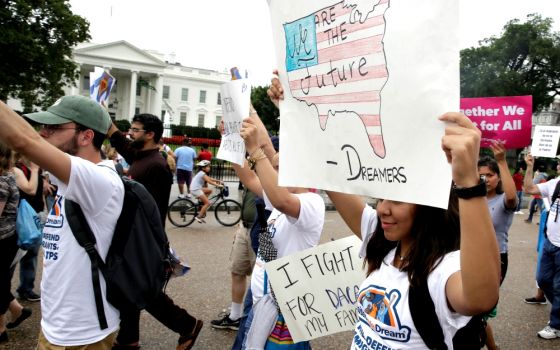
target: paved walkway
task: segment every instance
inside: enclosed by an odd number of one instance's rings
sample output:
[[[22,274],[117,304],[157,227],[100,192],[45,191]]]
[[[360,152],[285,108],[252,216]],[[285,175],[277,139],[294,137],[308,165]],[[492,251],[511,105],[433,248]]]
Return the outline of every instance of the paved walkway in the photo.
[[[238,182],[226,182],[226,186],[228,186],[229,190],[229,194],[228,198],[236,200],[241,203],[242,201],[242,195],[243,191],[238,189]],[[318,193],[321,194],[325,203],[327,210],[335,210],[334,206],[324,191],[319,190]],[[174,200],[178,198],[179,192],[177,183],[175,182],[173,185],[170,197],[170,204]],[[375,200],[369,198],[369,197],[365,197],[368,201],[373,203]],[[209,187],[214,189],[214,193],[217,193],[213,186]]]
[[[207,224],[194,224],[186,228],[174,228],[168,222],[167,229],[173,247],[187,258],[193,270],[185,277],[171,281],[167,289],[168,294],[179,304],[187,308],[192,315],[205,321],[205,325],[194,349],[230,349],[236,332],[212,329],[209,325],[210,320],[217,318],[218,313],[230,304],[230,275],[228,269],[228,260],[234,229],[221,226],[211,217]],[[510,263],[506,279],[502,287],[498,314],[497,318],[491,321],[496,339],[502,350],[507,349],[560,349],[560,340],[544,340],[537,337],[536,332],[545,327],[551,305],[526,305],[522,298],[533,295],[535,288],[534,275],[536,254],[535,250],[537,230],[537,225],[524,223],[525,215],[516,215],[510,233]],[[175,349],[177,336],[156,321],[144,311],[141,321],[141,343],[144,350],[166,350]],[[32,317],[16,329],[9,331],[10,342],[0,346],[1,350],[35,349],[40,319],[40,308],[38,303],[23,303],[32,308],[34,313]],[[324,232],[322,236],[323,242],[349,235],[349,231],[336,212],[327,212]],[[313,349],[324,349],[329,350],[348,349],[352,333],[345,332],[312,341]],[[18,281],[14,280],[13,289]]]

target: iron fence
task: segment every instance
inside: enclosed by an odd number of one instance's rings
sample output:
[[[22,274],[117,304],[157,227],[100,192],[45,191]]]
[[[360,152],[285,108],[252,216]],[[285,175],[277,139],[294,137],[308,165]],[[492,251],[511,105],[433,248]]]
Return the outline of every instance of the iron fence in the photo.
[[[238,182],[239,180],[230,162],[214,159],[212,161],[212,166],[211,175],[212,177],[225,182]]]

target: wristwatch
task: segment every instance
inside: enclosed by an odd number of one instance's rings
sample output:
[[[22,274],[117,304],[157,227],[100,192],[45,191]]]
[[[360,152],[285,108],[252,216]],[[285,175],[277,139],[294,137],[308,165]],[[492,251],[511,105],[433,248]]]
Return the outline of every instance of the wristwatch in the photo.
[[[472,187],[464,188],[458,187],[453,183],[453,190],[458,198],[464,199],[468,199],[476,197],[482,197],[487,195],[486,181],[481,177],[478,184]]]

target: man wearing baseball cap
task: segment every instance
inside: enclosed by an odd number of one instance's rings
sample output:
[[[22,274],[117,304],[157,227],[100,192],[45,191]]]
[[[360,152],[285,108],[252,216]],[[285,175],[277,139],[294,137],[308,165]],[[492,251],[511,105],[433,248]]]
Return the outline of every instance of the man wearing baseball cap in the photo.
[[[38,349],[43,350],[61,347],[81,346],[85,349],[111,349],[119,324],[119,312],[106,301],[104,276],[100,276],[104,301],[103,305],[107,321],[107,327],[101,327],[98,320],[92,284],[90,260],[85,250],[78,244],[67,222],[64,203],[67,198],[80,205],[95,236],[97,249],[102,258],[106,257],[123,203],[124,191],[122,182],[114,169],[112,161],[102,162],[100,149],[111,123],[110,117],[104,108],[91,99],[81,96],[65,96],[45,111],[27,114],[26,117],[40,124],[41,128],[38,134],[25,120],[0,101],[0,141],[51,173],[58,187],[54,205],[50,211],[44,228],[42,245],[44,250],[41,309],[42,315]]]

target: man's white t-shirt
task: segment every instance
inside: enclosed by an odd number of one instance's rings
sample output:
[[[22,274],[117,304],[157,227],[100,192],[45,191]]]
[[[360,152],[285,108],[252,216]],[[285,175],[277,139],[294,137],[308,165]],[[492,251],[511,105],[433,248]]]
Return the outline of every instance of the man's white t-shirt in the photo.
[[[269,217],[267,230],[274,233],[272,240],[274,246],[277,250],[277,258],[283,257],[295,252],[301,251],[315,246],[318,244],[323,227],[325,212],[325,205],[321,196],[315,193],[307,192],[308,193],[296,194],[299,198],[300,202],[300,207],[299,218],[290,217],[275,209],[274,209]],[[251,280],[251,289],[254,303],[260,299],[264,293],[264,262],[258,253],[253,270]]]
[[[352,342],[351,349],[428,349],[415,328],[409,308],[409,283],[407,273],[400,270],[393,265],[396,248],[388,253],[379,269],[371,273],[361,285],[357,302],[358,320]],[[445,288],[448,278],[455,272],[460,270],[460,254],[458,250],[444,256],[441,262],[428,277],[428,287],[435,306],[435,310],[441,325],[448,348],[452,350],[452,339],[458,329],[466,325],[470,319],[450,310],[447,303]],[[363,242],[361,252],[365,252],[365,248],[377,224],[377,212],[367,205],[362,215],[361,231]]]
[[[556,199],[555,203],[551,203],[552,202],[552,198],[556,185],[560,181],[560,177],[557,178],[544,183],[537,184],[542,196],[547,198],[551,204],[550,207],[549,214],[547,222],[547,236],[549,241],[556,247],[560,247],[560,220],[558,220],[558,215],[559,211],[558,208],[560,205],[560,197]]]
[[[69,182],[65,184],[57,179],[52,179],[58,186],[58,192],[53,206],[48,215],[44,229],[42,245],[44,250],[43,274],[41,284],[41,309],[42,315],[41,326],[46,339],[53,344],[63,346],[73,346],[91,344],[101,340],[119,328],[119,312],[106,301],[105,280],[100,273],[101,287],[108,328],[101,331],[96,308],[91,273],[91,262],[83,247],[79,245],[69,227],[65,213],[65,198],[71,199],[80,205],[97,241],[96,247],[101,257],[106,258],[113,235],[117,220],[121,212],[124,198],[124,188],[121,180],[115,171],[112,161],[101,162],[105,166],[100,166],[80,158],[71,156],[71,170]]]

